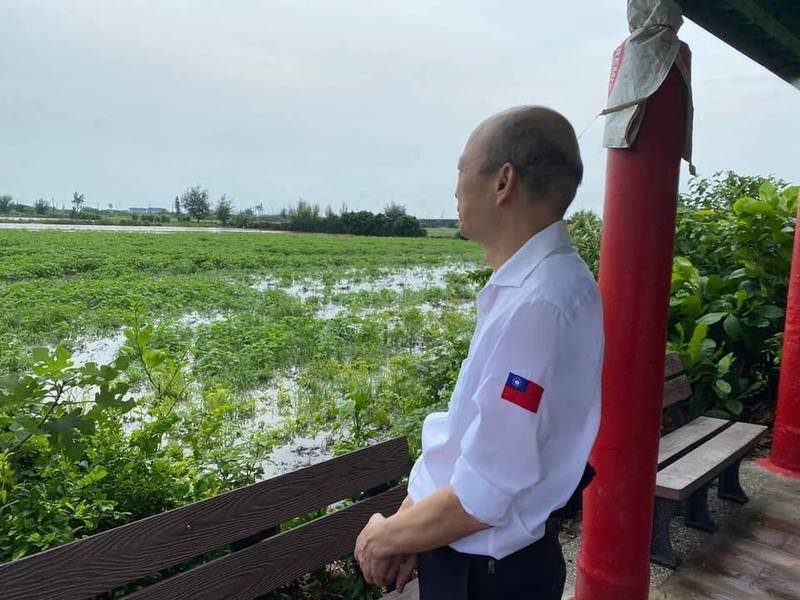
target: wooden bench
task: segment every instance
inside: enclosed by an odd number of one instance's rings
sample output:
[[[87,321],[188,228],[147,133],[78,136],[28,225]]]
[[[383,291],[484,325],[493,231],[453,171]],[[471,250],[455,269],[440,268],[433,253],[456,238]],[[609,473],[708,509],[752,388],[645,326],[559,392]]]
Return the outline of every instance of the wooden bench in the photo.
[[[708,417],[700,417],[689,421],[682,403],[691,396],[692,390],[678,355],[673,353],[666,356],[663,407],[668,410],[677,429],[660,439],[651,556],[652,562],[671,568],[677,567],[682,561],[672,548],[669,532],[671,519],[682,512],[686,526],[712,532],[717,528],[708,510],[708,491],[714,480],[718,480],[718,494],[720,498],[744,504],[749,499],[739,483],[739,468],[741,460],[756,444],[768,429],[764,426]]]
[[[221,548],[239,549],[137,590],[124,597],[129,599],[168,600],[244,600],[258,597],[353,552],[357,536],[373,513],[394,514],[406,495],[406,486],[395,484],[410,471],[412,463],[405,438],[397,438],[168,512],[162,513],[0,566],[0,596],[5,600],[56,598],[63,600],[91,598],[177,566]],[[367,497],[347,507],[281,533],[277,529],[282,523],[363,493]],[[391,598],[413,598],[414,584],[403,595],[389,594]]]

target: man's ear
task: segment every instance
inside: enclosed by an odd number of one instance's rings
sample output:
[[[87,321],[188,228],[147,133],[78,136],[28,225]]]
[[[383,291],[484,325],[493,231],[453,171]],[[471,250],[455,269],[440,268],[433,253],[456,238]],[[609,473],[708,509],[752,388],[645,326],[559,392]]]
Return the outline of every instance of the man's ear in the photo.
[[[506,163],[501,166],[496,177],[495,183],[496,205],[498,207],[504,204],[508,203],[516,187],[518,181],[518,177],[515,167],[510,163]]]

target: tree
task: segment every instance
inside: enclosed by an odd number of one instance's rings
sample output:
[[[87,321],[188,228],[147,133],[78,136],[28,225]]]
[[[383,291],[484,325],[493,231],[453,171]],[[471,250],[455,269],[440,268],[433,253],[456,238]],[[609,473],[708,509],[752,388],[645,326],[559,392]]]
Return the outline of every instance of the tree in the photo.
[[[9,195],[0,195],[0,213],[9,213],[13,205],[13,197]]]
[[[289,229],[293,231],[314,232],[318,232],[322,230],[322,220],[320,216],[320,207],[316,204],[312,204],[300,199],[296,206],[290,207],[287,213],[287,218],[289,222]]]
[[[403,214],[390,223],[388,228],[391,235],[403,237],[425,237],[427,234],[427,230],[423,227],[422,227],[417,218],[412,216]]]
[[[232,204],[230,200],[228,200],[226,194],[223,194],[218,201],[215,211],[216,218],[224,225],[228,224],[232,211]]]
[[[76,213],[80,211],[83,204],[84,204],[85,198],[85,194],[79,194],[76,190],[73,194],[72,204],[73,206],[73,212]]]
[[[208,190],[198,185],[187,189],[181,197],[180,203],[189,215],[199,221],[203,218],[207,217],[210,213],[209,196]]]
[[[40,215],[45,215],[48,209],[48,204],[46,200],[42,198],[38,198],[35,203],[35,212]]]
[[[176,216],[180,216],[181,214],[181,207],[180,200],[178,196],[176,196],[174,201],[175,211]]]
[[[406,215],[406,209],[404,205],[392,202],[387,205],[384,209],[384,214],[390,221],[394,221],[400,217]]]

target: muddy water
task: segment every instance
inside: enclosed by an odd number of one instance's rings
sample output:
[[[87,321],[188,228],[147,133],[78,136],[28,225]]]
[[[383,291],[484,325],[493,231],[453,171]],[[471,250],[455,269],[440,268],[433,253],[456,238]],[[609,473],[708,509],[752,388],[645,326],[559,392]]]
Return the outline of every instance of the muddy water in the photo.
[[[225,227],[197,227],[175,226],[150,226],[100,225],[77,223],[64,224],[31,222],[27,221],[18,221],[14,222],[0,222],[0,229],[36,230],[84,231],[107,232],[165,233],[191,232],[196,233],[248,233],[265,234],[284,233],[281,231],[254,229],[245,229]]]
[[[388,289],[399,293],[437,287],[446,287],[448,274],[462,273],[476,267],[472,263],[431,268],[415,267],[389,271],[370,279],[359,278],[355,272],[349,277],[326,287],[322,282],[306,280],[282,286],[280,281],[267,278],[256,283],[253,287],[260,290],[281,289],[303,300],[328,294],[342,294]],[[270,457],[261,464],[265,479],[320,462],[333,456],[329,446],[330,434],[325,431],[313,437],[298,436],[272,450]],[[257,400],[256,416],[245,425],[245,434],[281,426],[287,416],[294,416],[293,410],[279,409],[281,396],[296,397],[298,391],[297,380],[299,373],[290,371],[274,380],[269,386],[247,392]],[[72,359],[77,366],[92,361],[102,365],[112,361],[126,340],[121,331],[108,336],[96,338],[82,337],[76,340],[77,351]],[[224,320],[227,316],[222,311],[206,313],[189,312],[176,320],[181,326],[194,328]],[[424,313],[437,313],[447,308],[467,312],[473,308],[474,302],[468,301],[457,303],[423,303],[416,307]],[[324,319],[333,318],[352,309],[329,301],[316,310],[316,317]],[[364,308],[360,313],[368,314],[375,309]],[[141,391],[130,394],[140,396]],[[136,426],[135,417],[131,429]]]

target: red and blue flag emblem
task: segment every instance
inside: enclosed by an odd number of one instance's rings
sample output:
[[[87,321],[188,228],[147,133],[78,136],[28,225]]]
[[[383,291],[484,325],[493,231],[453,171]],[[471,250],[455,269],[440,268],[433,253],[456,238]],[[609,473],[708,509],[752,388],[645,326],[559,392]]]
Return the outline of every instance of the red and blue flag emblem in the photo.
[[[541,386],[520,376],[510,372],[502,392],[501,398],[518,405],[523,408],[532,412],[537,412],[544,390]]]

